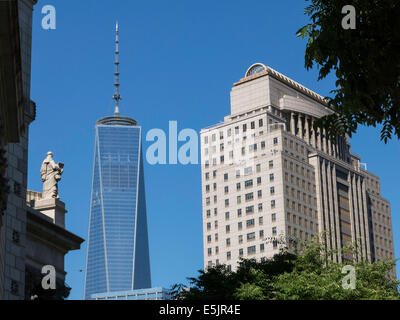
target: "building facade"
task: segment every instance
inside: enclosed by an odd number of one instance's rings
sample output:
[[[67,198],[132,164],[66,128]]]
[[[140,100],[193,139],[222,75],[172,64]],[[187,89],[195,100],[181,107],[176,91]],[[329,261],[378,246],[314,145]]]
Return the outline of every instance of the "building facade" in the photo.
[[[96,294],[92,295],[92,300],[171,300],[171,296],[169,291],[164,288],[160,287],[145,289],[132,290],[128,291],[114,292],[110,294]]]
[[[141,127],[137,125],[136,121],[126,117],[116,116],[102,119],[97,122],[95,130],[95,145],[89,223],[86,274],[85,285],[85,299],[91,299],[91,294],[147,288],[151,288],[149,254],[144,182],[143,163],[141,140]]]
[[[46,199],[42,199],[42,192],[27,190],[26,233],[25,262],[25,300],[31,300],[35,299],[44,300],[61,300],[68,297],[71,289],[66,283],[65,256],[70,251],[79,249],[84,240],[66,229],[65,222],[65,216],[67,212],[64,202],[56,198]],[[42,270],[44,266],[54,266],[56,285],[54,290],[46,290],[42,288],[42,281],[43,277]]]
[[[91,193],[87,252],[85,278],[84,299],[93,299],[94,295],[99,294],[103,296],[114,296],[114,292],[129,291],[140,289],[151,288],[150,264],[147,225],[145,192],[141,134],[141,127],[131,118],[119,116],[119,102],[121,98],[119,91],[119,76],[118,23],[116,29],[116,50],[115,93],[113,97],[116,103],[114,116],[104,118],[97,121],[95,129],[95,139]]]
[[[255,64],[247,70],[244,78],[235,83],[231,91],[231,114],[226,116],[223,123],[201,130],[204,268],[218,264],[226,264],[230,269],[235,270],[240,258],[260,260],[271,257],[292,239],[305,240],[326,231],[326,249],[340,249],[349,243],[355,247],[352,253],[340,251],[330,257],[338,262],[367,260],[374,261],[394,257],[390,202],[381,195],[379,178],[363,168],[360,157],[352,152],[347,138],[329,138],[324,130],[313,130],[313,124],[316,119],[331,113],[324,98],[276,71],[262,64]]]
[[[64,269],[64,257],[71,250],[79,249],[83,240],[65,229],[65,225],[57,226],[52,218],[41,212],[42,208],[34,209],[31,200],[32,191],[27,191],[27,180],[29,133],[29,126],[36,116],[36,104],[31,100],[30,93],[31,71],[32,15],[36,0],[18,0],[14,1],[0,1],[0,300],[16,300],[31,299],[32,295],[40,299],[62,299],[68,295],[69,290],[64,291],[66,273]],[[44,291],[41,287],[41,282],[43,275],[41,271],[44,265],[51,265],[55,267],[57,279],[56,290]],[[40,198],[40,193],[35,193]]]
[[[16,1],[0,1],[0,299],[25,299],[25,260],[27,212],[26,200],[29,124],[35,119],[36,107],[30,96],[31,63],[32,13],[36,0],[20,0]]]

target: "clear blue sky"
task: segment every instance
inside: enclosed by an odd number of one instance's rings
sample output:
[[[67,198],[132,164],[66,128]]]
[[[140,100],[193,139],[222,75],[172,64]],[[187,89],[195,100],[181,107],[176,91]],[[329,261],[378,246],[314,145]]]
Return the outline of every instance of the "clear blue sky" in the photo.
[[[47,151],[53,151],[55,160],[65,162],[65,169],[60,186],[61,199],[66,203],[68,211],[66,221],[68,229],[86,239],[87,231],[95,120],[113,113],[114,28],[115,20],[119,20],[120,30],[121,114],[137,119],[145,132],[153,128],[160,128],[167,132],[169,120],[178,120],[178,130],[185,128],[201,129],[219,122],[230,112],[229,93],[233,83],[241,78],[252,63],[261,61],[322,95],[327,95],[334,84],[333,78],[317,82],[317,70],[307,72],[304,68],[304,41],[295,37],[296,30],[307,22],[303,12],[305,1],[292,0],[272,1],[189,1],[185,0],[159,1],[94,0],[48,1],[38,0],[33,18],[32,81],[31,97],[37,104],[37,118],[30,127],[29,164],[28,187],[34,190],[42,190],[39,169]],[[200,165],[150,165],[145,163],[145,174],[152,280],[153,286],[170,287],[173,283],[184,282],[187,276],[195,276],[202,265],[203,255],[202,244],[201,183]],[[370,171],[381,177],[383,195],[391,201],[396,257],[400,256],[399,228],[400,224],[399,171],[400,145],[398,140],[385,144],[379,140],[378,128],[362,128],[352,140],[352,151],[360,155]],[[72,287],[70,299],[82,299],[84,270],[86,249],[85,243],[81,250],[69,253],[66,258],[67,283]],[[41,29],[42,6],[53,3],[57,11],[56,31]],[[144,141],[145,149],[151,143]]]

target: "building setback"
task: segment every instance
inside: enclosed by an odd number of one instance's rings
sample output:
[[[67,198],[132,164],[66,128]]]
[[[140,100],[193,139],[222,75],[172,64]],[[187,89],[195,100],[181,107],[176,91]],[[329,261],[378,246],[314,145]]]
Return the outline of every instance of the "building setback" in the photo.
[[[379,178],[363,168],[360,157],[351,152],[348,140],[340,137],[329,139],[324,130],[313,130],[313,123],[317,119],[332,112],[321,96],[265,65],[259,63],[251,66],[241,80],[235,83],[231,91],[231,114],[225,117],[223,123],[201,130],[204,268],[218,264],[225,264],[234,271],[240,258],[262,260],[273,256],[288,239],[308,239],[324,231],[328,231],[326,245],[327,249],[339,249],[349,243],[356,247],[352,255],[341,252],[330,257],[338,262],[368,260],[375,261],[393,257],[394,251],[390,207],[390,202],[381,195]]]

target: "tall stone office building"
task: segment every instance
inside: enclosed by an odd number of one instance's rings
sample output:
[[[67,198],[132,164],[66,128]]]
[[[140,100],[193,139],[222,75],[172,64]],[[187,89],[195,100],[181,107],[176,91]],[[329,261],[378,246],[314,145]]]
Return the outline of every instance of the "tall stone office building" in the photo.
[[[240,258],[261,260],[272,256],[279,251],[282,239],[287,243],[288,239],[307,239],[329,229],[326,243],[327,249],[338,249],[350,243],[357,247],[353,254],[339,253],[331,258],[338,262],[365,260],[373,261],[394,257],[390,202],[381,195],[379,178],[363,168],[360,157],[351,152],[348,140],[342,138],[328,139],[324,131],[314,131],[312,125],[315,120],[331,112],[323,97],[263,64],[255,64],[248,69],[244,78],[235,83],[231,91],[231,114],[225,117],[223,122],[201,131],[204,262],[204,268],[223,263],[234,271]]]
[[[66,229],[64,222],[60,225],[42,208],[33,208],[36,201],[41,199],[41,193],[27,190],[29,131],[29,126],[36,116],[36,105],[31,99],[30,91],[31,73],[32,13],[37,0],[11,0],[9,1],[0,1],[0,300],[17,300],[30,299],[34,297],[42,299],[61,299],[69,294],[69,288],[65,283],[64,257],[71,250],[79,249],[83,240]],[[57,290],[41,291],[42,269],[46,265],[53,265],[56,270],[56,284]]]
[[[116,30],[116,72],[115,93],[113,97],[116,103],[114,116],[106,117],[97,121],[95,128],[95,140],[89,221],[85,282],[84,299],[107,299],[118,296],[137,298],[137,293],[132,290],[151,288],[151,283],[146,209],[144,177],[141,137],[141,129],[136,120],[119,115],[119,102],[121,98],[119,92],[119,76],[118,24]]]
[[[26,210],[27,165],[28,149],[29,125],[35,118],[36,107],[30,96],[31,54],[32,26],[32,11],[36,0],[19,0],[17,1],[0,1],[0,152],[0,248],[0,299],[24,299],[25,275],[25,264]]]

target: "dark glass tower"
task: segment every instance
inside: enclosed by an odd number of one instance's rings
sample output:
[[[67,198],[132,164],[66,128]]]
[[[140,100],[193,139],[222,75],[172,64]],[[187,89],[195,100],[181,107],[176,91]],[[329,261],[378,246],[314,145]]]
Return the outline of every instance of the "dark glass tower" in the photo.
[[[151,284],[144,181],[143,162],[141,139],[141,128],[136,121],[130,118],[120,116],[118,103],[121,98],[118,91],[118,27],[117,25],[116,52],[116,91],[113,98],[117,101],[115,115],[97,121],[95,129],[95,139],[91,193],[84,294],[84,299],[91,299],[91,294],[96,294],[147,288],[151,288]]]

